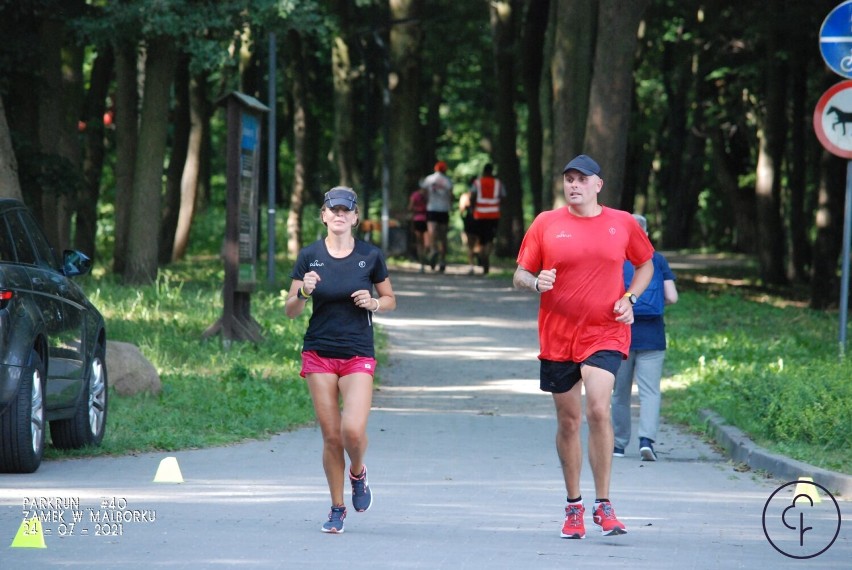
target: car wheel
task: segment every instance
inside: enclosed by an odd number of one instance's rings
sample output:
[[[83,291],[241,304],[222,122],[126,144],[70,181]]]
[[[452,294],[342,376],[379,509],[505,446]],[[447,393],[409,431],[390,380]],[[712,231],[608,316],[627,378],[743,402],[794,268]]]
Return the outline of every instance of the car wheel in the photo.
[[[108,405],[108,384],[104,350],[103,346],[98,346],[90,364],[84,387],[85,391],[77,406],[73,417],[62,420],[55,420],[50,423],[52,441],[54,446],[61,449],[73,449],[89,446],[98,446],[102,441],[105,433]]]
[[[24,368],[15,401],[0,418],[0,471],[8,473],[31,473],[37,470],[42,460],[45,440],[44,365],[38,353],[33,351],[30,358],[30,367]]]

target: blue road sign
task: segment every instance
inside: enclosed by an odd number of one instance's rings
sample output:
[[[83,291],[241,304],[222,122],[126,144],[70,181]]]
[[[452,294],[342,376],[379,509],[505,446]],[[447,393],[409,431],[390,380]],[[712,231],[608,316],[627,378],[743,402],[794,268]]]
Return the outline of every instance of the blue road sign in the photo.
[[[847,0],[840,4],[831,11],[825,19],[821,27],[819,40],[821,54],[825,62],[834,72],[843,77],[852,79],[852,0]]]

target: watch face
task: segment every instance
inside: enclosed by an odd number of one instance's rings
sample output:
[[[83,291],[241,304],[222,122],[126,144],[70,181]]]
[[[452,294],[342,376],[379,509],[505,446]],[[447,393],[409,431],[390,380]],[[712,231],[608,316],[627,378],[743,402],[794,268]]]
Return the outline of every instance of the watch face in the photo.
[[[629,297],[629,302],[630,300],[631,305],[635,305],[636,301],[637,303],[637,298],[635,294],[631,294]]]

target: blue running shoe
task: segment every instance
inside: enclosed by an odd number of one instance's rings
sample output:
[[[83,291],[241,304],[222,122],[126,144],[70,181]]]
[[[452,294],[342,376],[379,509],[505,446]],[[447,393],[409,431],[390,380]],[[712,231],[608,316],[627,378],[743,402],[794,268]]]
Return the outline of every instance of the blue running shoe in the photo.
[[[653,441],[647,438],[640,438],[640,454],[643,461],[656,461],[657,457],[655,452],[653,448]]]
[[[328,517],[328,521],[323,524],[321,528],[322,532],[329,533],[344,533],[344,520],[346,516],[346,507],[342,506],[338,507],[332,506]]]
[[[362,472],[359,477],[353,477],[350,470],[349,476],[352,487],[352,502],[353,506],[357,512],[362,512],[366,511],[371,507],[372,501],[372,493],[368,483],[366,466],[365,465]]]
[[[625,450],[622,448],[615,446],[613,452],[613,456],[619,458],[624,457],[625,455]]]

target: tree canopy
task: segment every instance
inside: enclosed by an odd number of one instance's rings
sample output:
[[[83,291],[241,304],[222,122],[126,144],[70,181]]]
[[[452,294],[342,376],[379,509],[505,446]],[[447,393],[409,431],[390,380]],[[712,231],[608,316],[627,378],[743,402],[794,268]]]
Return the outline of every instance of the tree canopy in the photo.
[[[302,244],[301,222],[328,188],[342,182],[357,188],[368,208],[364,216],[404,219],[408,195],[437,160],[448,161],[458,194],[489,161],[509,189],[498,238],[498,253],[512,258],[534,214],[562,203],[561,168],[575,153],[593,153],[606,171],[604,203],[648,216],[655,244],[668,248],[709,248],[755,254],[765,284],[811,283],[811,306],[825,309],[838,297],[845,163],[823,150],[811,131],[814,105],[824,90],[840,80],[822,63],[818,46],[819,25],[837,2],[825,0],[808,3],[708,0],[501,0],[497,1],[409,0],[0,0],[0,93],[5,120],[0,120],[0,194],[22,196],[44,223],[56,248],[73,244],[104,256],[103,262],[131,283],[152,280],[161,266],[184,254],[194,211],[221,197],[225,123],[216,102],[225,94],[238,90],[276,109],[275,201],[288,209],[289,254]],[[276,101],[267,101],[270,78],[275,80]]]

